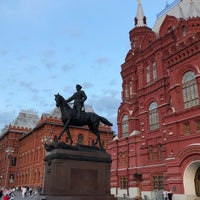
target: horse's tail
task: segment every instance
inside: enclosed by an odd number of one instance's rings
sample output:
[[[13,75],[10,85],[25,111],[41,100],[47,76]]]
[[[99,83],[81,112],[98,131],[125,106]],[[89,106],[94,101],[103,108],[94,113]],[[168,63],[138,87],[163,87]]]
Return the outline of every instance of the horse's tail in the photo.
[[[114,125],[105,118],[101,116],[99,116],[101,122],[109,126],[110,126]]]

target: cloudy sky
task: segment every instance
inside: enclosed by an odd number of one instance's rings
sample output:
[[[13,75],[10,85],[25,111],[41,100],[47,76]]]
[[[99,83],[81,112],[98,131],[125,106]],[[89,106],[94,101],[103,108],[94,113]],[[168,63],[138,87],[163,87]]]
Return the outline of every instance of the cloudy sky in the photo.
[[[117,132],[116,123],[117,110],[121,101],[121,88],[122,80],[120,74],[121,66],[130,47],[129,40],[129,32],[134,26],[134,20],[137,10],[137,0],[0,0],[0,76],[1,74],[0,83],[1,92],[0,105],[0,129],[12,122],[21,110],[31,110],[40,114],[46,112],[51,112],[55,107],[54,94],[59,93],[67,98],[75,92],[75,85],[78,83],[82,85],[84,90],[88,97],[86,104],[92,106],[96,113],[105,117],[114,123],[113,131]],[[147,17],[147,25],[152,29],[156,20],[156,16],[161,10],[165,8],[166,0],[141,0],[144,12]]]

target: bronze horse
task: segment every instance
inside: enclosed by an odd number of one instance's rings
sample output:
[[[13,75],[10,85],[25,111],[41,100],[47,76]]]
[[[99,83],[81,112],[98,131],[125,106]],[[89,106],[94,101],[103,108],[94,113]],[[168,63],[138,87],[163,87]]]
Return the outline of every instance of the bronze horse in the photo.
[[[100,121],[101,122],[109,126],[112,126],[112,123],[107,120],[107,119],[96,114],[92,112],[81,112],[80,118],[78,120],[76,112],[66,103],[64,98],[58,93],[59,94],[55,95],[56,106],[60,108],[62,119],[63,124],[63,128],[57,139],[57,141],[60,140],[61,137],[66,130],[67,133],[70,141],[70,145],[72,145],[73,141],[71,136],[70,134],[69,127],[70,125],[77,126],[81,126],[88,125],[89,129],[96,135],[96,140],[94,144],[95,147],[98,143],[99,145],[99,147],[102,148],[102,146],[100,138],[100,133],[98,128],[99,126]]]

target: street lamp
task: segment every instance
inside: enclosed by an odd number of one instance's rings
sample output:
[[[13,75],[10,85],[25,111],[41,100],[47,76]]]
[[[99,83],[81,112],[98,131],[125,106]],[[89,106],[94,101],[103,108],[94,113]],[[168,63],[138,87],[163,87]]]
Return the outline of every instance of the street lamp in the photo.
[[[53,139],[52,141],[52,136],[51,135],[49,136],[44,136],[44,137],[41,141],[43,142],[41,143],[48,144],[52,143]]]
[[[5,152],[7,153],[7,167],[5,181],[5,189],[7,186],[8,179],[9,165],[9,159],[12,155],[14,151],[14,148],[10,147],[8,147]]]
[[[2,181],[3,177],[2,173],[0,173],[0,179],[1,185],[3,185],[2,183],[3,179]]]

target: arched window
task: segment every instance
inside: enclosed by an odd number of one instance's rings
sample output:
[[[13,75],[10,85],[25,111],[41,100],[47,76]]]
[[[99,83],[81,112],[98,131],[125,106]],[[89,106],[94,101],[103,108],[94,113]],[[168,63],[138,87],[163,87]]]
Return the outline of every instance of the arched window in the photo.
[[[149,124],[150,130],[154,130],[159,128],[159,119],[158,115],[157,104],[156,102],[152,102],[149,107]]]
[[[136,45],[135,42],[135,40],[132,40],[131,47],[132,45],[132,49],[134,49]]]
[[[54,143],[57,139],[57,136],[55,135],[53,138]]]
[[[130,91],[130,96],[131,98],[133,94],[132,87],[132,81],[130,81],[129,89]]]
[[[168,27],[168,33],[172,32],[173,31],[173,27],[169,26],[171,27]]]
[[[129,129],[128,120],[128,116],[126,115],[124,115],[122,119],[122,137],[127,137],[128,135]]]
[[[157,69],[156,64],[157,63],[153,62],[153,80],[156,81],[157,79]]]
[[[125,98],[126,100],[129,96],[128,91],[128,87],[126,83],[125,86]]]
[[[197,86],[196,80],[194,72],[190,71],[189,71],[185,73],[182,79],[182,83],[183,97],[184,106],[185,110],[187,108],[195,107],[193,106],[199,105],[199,98]]]
[[[161,159],[163,158],[162,149],[163,145],[159,143],[158,146],[158,158]]]
[[[83,135],[81,134],[78,135],[78,139],[77,143],[79,144],[83,144]]]
[[[182,26],[182,33],[183,37],[187,35],[187,30],[186,26]]]
[[[151,161],[154,160],[154,149],[153,145],[150,145],[149,148],[149,158]]]
[[[149,64],[146,68],[146,73],[147,85],[151,84],[150,83],[150,67]]]

